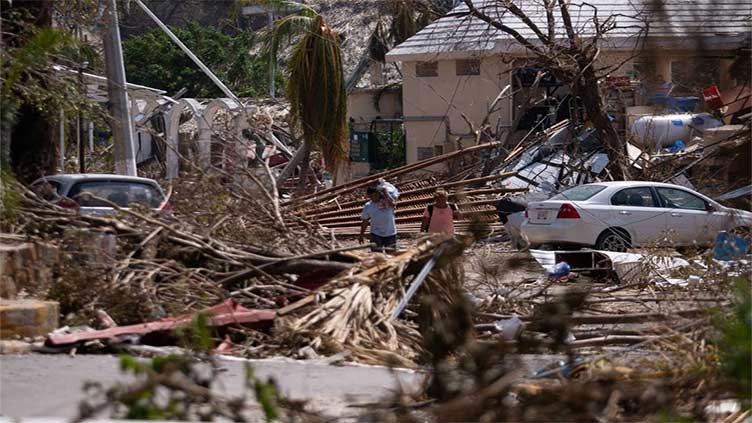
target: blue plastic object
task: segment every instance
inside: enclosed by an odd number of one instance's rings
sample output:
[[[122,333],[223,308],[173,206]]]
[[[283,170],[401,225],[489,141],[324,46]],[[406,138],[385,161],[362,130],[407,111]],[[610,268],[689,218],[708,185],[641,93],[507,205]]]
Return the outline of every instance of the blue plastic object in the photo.
[[[556,277],[564,277],[569,275],[571,270],[570,266],[567,262],[563,261],[554,265],[553,269],[549,272],[549,276]]]
[[[587,127],[589,128],[586,128],[577,135],[576,138],[579,142],[583,142],[593,134],[595,130],[594,131],[594,128]]]
[[[687,147],[686,146],[682,140],[677,140],[669,146],[664,149],[665,150],[671,153],[674,153],[679,152],[685,149]]]
[[[699,101],[699,97],[669,97],[668,106],[674,109],[682,111],[689,112],[694,111]]]
[[[685,112],[693,112],[699,102],[699,97],[677,97],[667,96],[663,94],[658,94],[648,98],[650,103],[658,106],[662,106],[667,108]]]
[[[718,232],[713,250],[714,258],[718,260],[725,261],[735,260],[744,256],[749,252],[750,247],[750,243],[743,238],[730,234],[726,231]]]

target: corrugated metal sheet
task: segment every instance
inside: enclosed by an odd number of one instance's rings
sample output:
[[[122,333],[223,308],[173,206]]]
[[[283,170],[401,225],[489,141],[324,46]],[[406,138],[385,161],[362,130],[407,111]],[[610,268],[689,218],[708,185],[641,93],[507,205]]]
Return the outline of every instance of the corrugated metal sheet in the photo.
[[[663,13],[659,13],[649,0],[593,0],[585,3],[572,2],[570,8],[573,23],[581,37],[593,36],[595,29],[593,22],[596,16],[602,24],[610,16],[615,19],[616,25],[609,33],[607,43],[613,48],[632,48],[640,37],[646,34],[652,39],[662,40],[661,46],[667,46],[669,42],[678,42],[677,47],[689,41],[690,36],[703,38],[711,47],[730,48],[749,36],[752,29],[752,2],[736,0],[662,0]],[[427,60],[413,56],[443,53],[471,53],[514,52],[522,50],[522,46],[509,36],[478,19],[461,15],[468,12],[467,6],[463,3],[446,16],[428,26],[387,54],[387,59],[392,61],[413,60]],[[528,26],[510,12],[498,0],[473,0],[473,4],[486,14],[518,32],[529,40],[537,42],[535,34]],[[543,32],[547,34],[546,15],[541,0],[514,1]],[[561,42],[568,42],[560,17],[560,13],[557,7],[555,13],[557,39]]]

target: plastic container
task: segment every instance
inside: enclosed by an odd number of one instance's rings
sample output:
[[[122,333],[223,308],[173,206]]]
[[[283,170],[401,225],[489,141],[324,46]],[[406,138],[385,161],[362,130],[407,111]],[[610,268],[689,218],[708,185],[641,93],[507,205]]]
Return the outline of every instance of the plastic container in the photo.
[[[714,118],[710,114],[704,113],[698,114],[676,114],[649,116],[645,116],[635,121],[632,127],[632,134],[634,135],[636,143],[644,147],[655,147],[658,149],[668,146],[681,139],[685,145],[689,143],[692,132],[692,128],[702,131],[706,129],[722,126],[722,122]]]
[[[549,276],[554,277],[565,277],[569,275],[571,270],[570,266],[567,262],[563,261],[562,262],[556,263],[549,273]]]

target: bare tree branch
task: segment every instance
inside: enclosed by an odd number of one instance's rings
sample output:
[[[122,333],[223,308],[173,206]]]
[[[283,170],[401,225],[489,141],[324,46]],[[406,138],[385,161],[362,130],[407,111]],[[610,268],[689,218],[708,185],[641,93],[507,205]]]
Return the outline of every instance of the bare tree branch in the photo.
[[[544,3],[546,11],[548,31],[548,37],[551,44],[555,44],[555,20],[553,12],[555,5],[554,0],[544,0]]]
[[[511,36],[526,48],[531,51],[539,55],[544,55],[544,52],[539,48],[532,44],[528,39],[521,35],[518,31],[495,20],[479,10],[472,4],[472,0],[464,0],[469,10],[469,14],[485,22],[491,26]]]
[[[568,4],[566,0],[558,0],[562,17],[563,22],[570,42],[570,47],[576,48],[578,44],[577,41],[577,37],[574,30],[569,12]]]
[[[511,0],[505,0],[505,4],[507,8],[510,12],[516,16],[530,29],[535,33],[538,38],[544,45],[548,45],[552,43],[552,39],[545,35],[531,19]],[[551,29],[549,24],[549,33]]]

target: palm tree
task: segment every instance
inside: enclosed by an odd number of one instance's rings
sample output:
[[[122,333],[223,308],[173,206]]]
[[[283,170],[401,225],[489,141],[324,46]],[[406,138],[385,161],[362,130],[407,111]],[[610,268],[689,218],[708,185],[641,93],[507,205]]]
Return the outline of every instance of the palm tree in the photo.
[[[345,89],[345,82],[339,38],[337,34],[314,9],[306,5],[278,0],[268,0],[261,2],[280,11],[295,11],[276,22],[264,37],[266,50],[275,64],[283,42],[289,44],[294,43],[287,67],[288,78],[286,92],[286,96],[291,105],[291,114],[295,123],[302,130],[306,152],[310,148],[318,149],[322,153],[327,169],[333,172],[345,161],[347,152],[347,99]],[[303,169],[308,169],[305,161]]]

